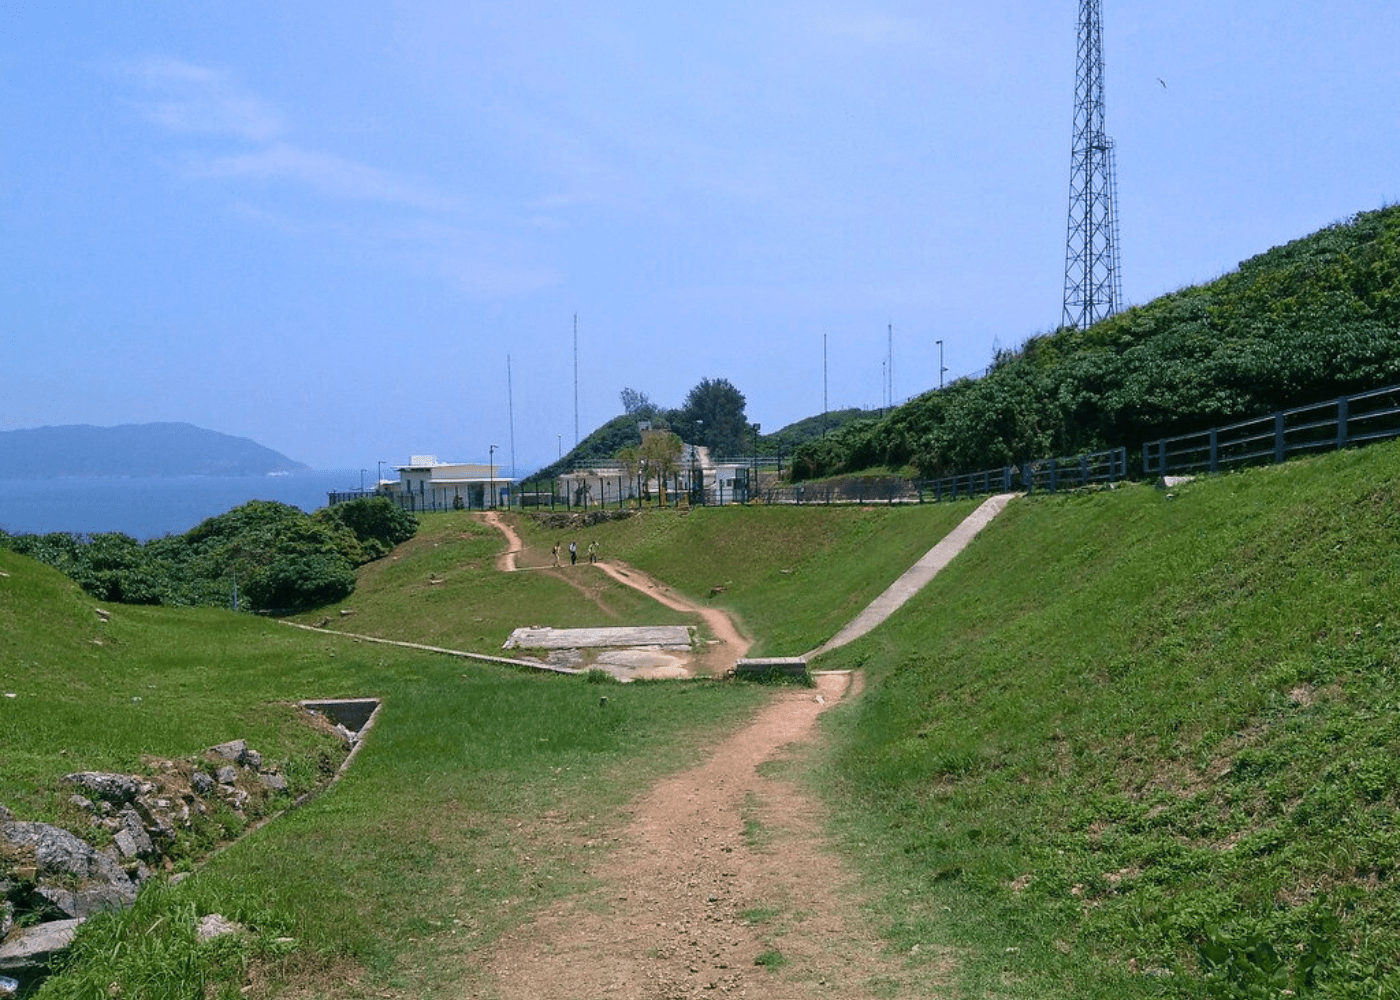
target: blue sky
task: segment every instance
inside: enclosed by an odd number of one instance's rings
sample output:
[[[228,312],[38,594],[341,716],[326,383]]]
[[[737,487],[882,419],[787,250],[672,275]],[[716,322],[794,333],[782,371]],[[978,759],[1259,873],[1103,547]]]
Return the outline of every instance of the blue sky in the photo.
[[[884,404],[888,329],[893,324],[893,397],[898,401],[938,384],[938,339],[951,377],[982,370],[995,350],[1057,326],[1061,312],[1075,61],[1076,2],[762,2],[690,4],[623,2],[147,3],[12,3],[0,17],[0,219],[8,252],[0,277],[0,428],[179,420],[254,439],[318,468],[375,468],[427,452],[458,461],[511,460],[524,475],[575,441],[573,318],[577,313],[580,433],[619,413],[624,386],[673,406],[703,377],[730,379],[747,397],[749,418],[769,431],[823,409],[823,336],[830,408]],[[1400,17],[1382,0],[1104,0],[1107,126],[1117,145],[1123,290],[1129,304],[1220,275],[1254,253],[1400,197]]]

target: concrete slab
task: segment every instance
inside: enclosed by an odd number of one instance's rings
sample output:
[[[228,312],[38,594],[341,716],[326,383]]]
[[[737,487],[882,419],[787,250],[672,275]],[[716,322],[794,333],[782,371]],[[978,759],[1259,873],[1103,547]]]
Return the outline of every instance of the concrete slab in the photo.
[[[644,626],[640,627],[618,627],[558,629],[550,627],[528,627],[515,629],[502,648],[553,649],[660,647],[680,651],[689,650],[691,643],[690,630],[685,626]]]
[[[691,676],[682,658],[667,653],[654,646],[646,649],[636,648],[607,650],[597,656],[593,664],[595,668],[604,670],[618,679],[625,682],[637,679],[677,679]]]
[[[940,541],[832,639],[804,655],[811,661],[831,650],[847,644],[866,634],[884,621],[936,575],[997,515],[1016,494],[1001,494],[990,497]]]

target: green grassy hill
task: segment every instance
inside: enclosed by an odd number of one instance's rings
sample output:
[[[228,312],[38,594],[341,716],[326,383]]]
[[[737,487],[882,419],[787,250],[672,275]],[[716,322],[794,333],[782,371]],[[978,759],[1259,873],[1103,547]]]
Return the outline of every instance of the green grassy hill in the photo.
[[[1400,813],[1400,446],[1387,445],[1187,484],[1173,494],[1146,487],[1017,501],[943,574],[883,628],[819,664],[866,669],[868,696],[837,715],[836,748],[818,771],[843,816],[850,845],[881,884],[897,948],[953,936],[967,958],[968,995],[1029,997],[1274,996],[1382,997],[1400,995]]]

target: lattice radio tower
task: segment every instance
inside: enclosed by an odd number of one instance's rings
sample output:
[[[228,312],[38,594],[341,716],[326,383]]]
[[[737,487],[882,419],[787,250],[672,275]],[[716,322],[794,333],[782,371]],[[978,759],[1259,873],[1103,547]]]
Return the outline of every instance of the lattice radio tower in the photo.
[[[1117,202],[1114,143],[1105,130],[1104,89],[1101,18],[1102,0],[1080,0],[1076,94],[1071,170],[1062,326],[1085,328],[1116,313],[1121,301]]]

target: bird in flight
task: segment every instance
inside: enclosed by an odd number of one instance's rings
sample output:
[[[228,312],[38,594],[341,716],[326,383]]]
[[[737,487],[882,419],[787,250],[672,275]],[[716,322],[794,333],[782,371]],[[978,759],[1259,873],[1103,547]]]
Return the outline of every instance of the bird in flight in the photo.
[[[1164,89],[1166,89],[1167,85],[1161,77],[1157,77],[1158,82],[1161,84]]]

